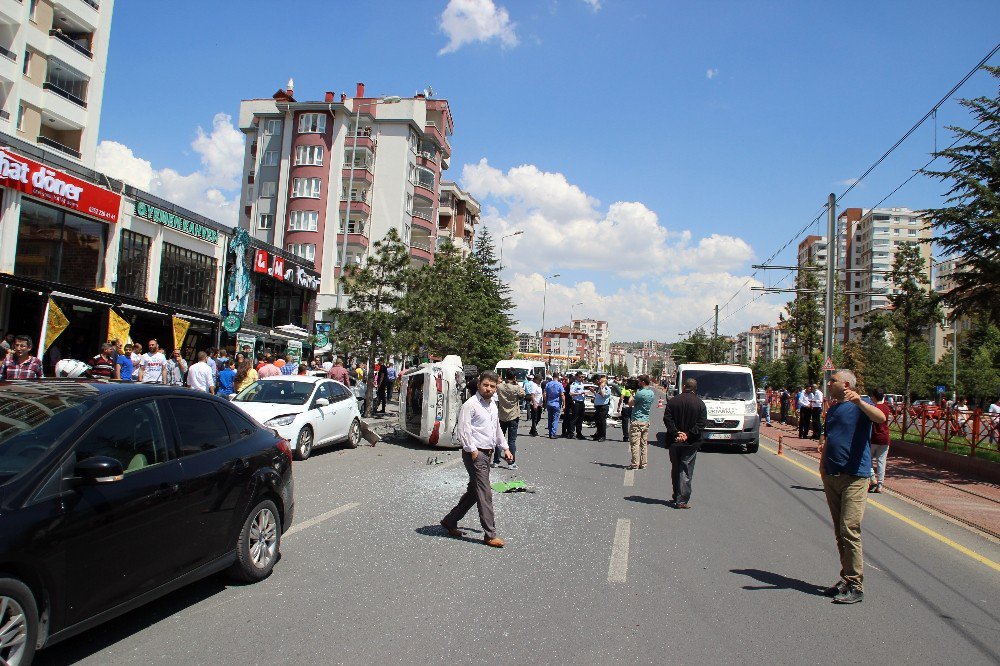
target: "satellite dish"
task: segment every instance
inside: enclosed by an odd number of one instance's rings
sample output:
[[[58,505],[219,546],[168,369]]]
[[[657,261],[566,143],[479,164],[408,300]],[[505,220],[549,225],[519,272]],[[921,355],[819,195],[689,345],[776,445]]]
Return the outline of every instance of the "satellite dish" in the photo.
[[[430,85],[426,88],[425,93],[428,98],[429,98],[433,97],[434,93],[433,89]]]

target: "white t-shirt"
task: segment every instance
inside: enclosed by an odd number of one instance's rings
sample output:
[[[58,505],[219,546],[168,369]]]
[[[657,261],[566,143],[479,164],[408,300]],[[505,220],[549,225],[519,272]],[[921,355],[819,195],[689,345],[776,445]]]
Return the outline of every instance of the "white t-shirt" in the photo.
[[[143,356],[134,352],[133,351],[130,355],[133,366],[132,373],[132,381],[138,381],[138,376],[139,370]]]
[[[166,362],[166,358],[162,353],[158,352],[151,354],[147,352],[141,356],[140,365],[143,370],[143,374],[142,383],[163,383],[163,372]]]
[[[204,392],[210,392],[211,388],[214,388],[214,377],[211,366],[206,362],[202,361],[191,365],[188,371],[187,378],[188,386],[193,389]]]
[[[322,365],[323,370],[329,374],[330,370],[332,369],[333,365],[332,361],[325,361]]]

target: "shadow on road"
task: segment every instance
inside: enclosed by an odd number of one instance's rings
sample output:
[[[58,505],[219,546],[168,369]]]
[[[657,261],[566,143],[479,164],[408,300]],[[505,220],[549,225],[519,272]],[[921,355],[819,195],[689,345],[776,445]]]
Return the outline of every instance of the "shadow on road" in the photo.
[[[476,534],[481,536],[473,537],[466,536],[458,537],[451,537],[441,524],[435,524],[417,528],[415,532],[424,536],[451,539],[449,540],[462,541],[478,544],[482,544],[482,530],[480,529],[459,526],[459,529],[465,532]]]
[[[732,569],[732,573],[748,576],[765,584],[758,586],[747,585],[742,588],[746,590],[794,590],[816,596],[824,596],[822,587],[808,582],[764,570],[754,569]]]
[[[652,505],[660,505],[674,507],[671,501],[658,498],[652,498],[641,496],[632,495],[624,498],[627,501]]]
[[[793,489],[804,490],[818,492],[823,492],[825,488],[821,487],[810,487],[799,485],[791,485],[790,488]]]
[[[608,463],[603,463],[594,461],[592,464],[595,464],[604,467],[608,467],[622,469],[624,469],[628,466],[624,464]]]

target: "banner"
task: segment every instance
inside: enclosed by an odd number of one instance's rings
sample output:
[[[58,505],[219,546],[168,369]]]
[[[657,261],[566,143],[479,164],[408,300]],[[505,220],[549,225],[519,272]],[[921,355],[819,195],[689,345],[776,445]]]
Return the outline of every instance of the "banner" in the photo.
[[[55,302],[50,298],[48,302],[48,315],[45,336],[45,349],[48,349],[58,337],[69,325],[68,319]]]
[[[121,196],[108,190],[65,173],[47,167],[39,163],[16,154],[5,148],[0,148],[0,183],[4,186],[47,201],[58,206],[100,219],[106,222],[117,222],[121,205]]]
[[[107,337],[107,341],[115,340],[121,345],[125,344],[129,341],[130,325],[127,321],[117,314],[113,309],[109,309],[109,313]]]
[[[293,361],[297,366],[301,361],[302,353],[302,342],[297,340],[289,340],[286,346],[286,354],[292,357]]]
[[[237,333],[236,337],[237,343],[237,352],[242,352],[245,347],[249,347],[249,353],[251,357],[255,354],[256,336],[242,333]]]
[[[183,343],[190,324],[188,321],[176,317],[172,317],[174,349],[182,349]]]

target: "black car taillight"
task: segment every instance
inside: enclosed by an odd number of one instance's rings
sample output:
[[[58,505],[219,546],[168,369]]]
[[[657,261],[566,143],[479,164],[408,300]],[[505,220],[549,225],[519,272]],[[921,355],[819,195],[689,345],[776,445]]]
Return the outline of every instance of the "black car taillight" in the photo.
[[[277,445],[280,452],[284,454],[287,458],[290,466],[291,465],[293,457],[292,451],[287,440],[283,438],[279,438]]]

